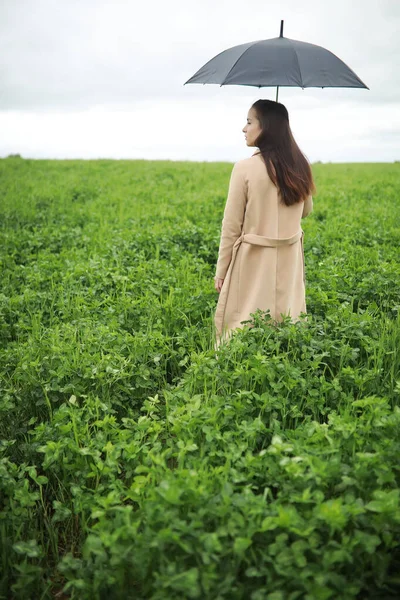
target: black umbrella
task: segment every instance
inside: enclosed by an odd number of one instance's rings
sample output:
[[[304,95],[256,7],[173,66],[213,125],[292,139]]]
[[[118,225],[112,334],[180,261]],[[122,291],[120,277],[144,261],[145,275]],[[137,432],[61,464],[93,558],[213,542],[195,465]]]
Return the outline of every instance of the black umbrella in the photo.
[[[278,100],[278,91],[279,87],[351,87],[356,87],[369,89],[348,66],[330,51],[320,46],[283,37],[283,19],[281,22],[280,37],[252,42],[235,46],[224,51],[213,58],[197,71],[184,85],[191,83],[230,85],[242,85],[262,87],[277,86],[276,101]]]

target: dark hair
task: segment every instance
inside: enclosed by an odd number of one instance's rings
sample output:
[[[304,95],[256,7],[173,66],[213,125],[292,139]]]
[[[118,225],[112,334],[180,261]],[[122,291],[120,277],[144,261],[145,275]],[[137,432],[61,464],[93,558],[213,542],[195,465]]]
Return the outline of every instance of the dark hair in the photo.
[[[262,130],[255,143],[259,149],[266,165],[269,177],[279,190],[283,202],[288,206],[304,200],[316,191],[310,165],[307,159],[301,151],[293,137],[289,123],[288,111],[284,105],[275,101],[260,99],[252,105],[259,121]]]

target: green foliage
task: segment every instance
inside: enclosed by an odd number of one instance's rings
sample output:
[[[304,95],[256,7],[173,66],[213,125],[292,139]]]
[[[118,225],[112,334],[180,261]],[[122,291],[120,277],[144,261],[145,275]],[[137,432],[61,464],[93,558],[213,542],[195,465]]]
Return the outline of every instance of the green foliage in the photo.
[[[314,213],[304,221],[308,319],[271,326],[269,313],[255,312],[246,326],[215,354],[213,320],[217,297],[213,284],[222,215],[231,165],[220,163],[173,163],[166,161],[35,161],[10,158],[0,161],[0,257],[2,286],[0,300],[0,599],[71,598],[75,600],[144,599],[356,600],[397,598],[400,593],[400,465],[400,415],[399,172],[398,165],[312,165],[318,189]]]

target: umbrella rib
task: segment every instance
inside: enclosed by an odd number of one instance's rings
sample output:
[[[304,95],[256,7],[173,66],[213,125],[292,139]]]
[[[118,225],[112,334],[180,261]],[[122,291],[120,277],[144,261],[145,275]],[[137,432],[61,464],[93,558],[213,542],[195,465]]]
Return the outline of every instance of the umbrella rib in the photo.
[[[304,89],[303,85],[303,81],[302,74],[298,57],[297,52],[297,51],[293,46],[293,48],[297,63],[299,72],[300,73],[300,77],[303,89]]]
[[[250,45],[238,58],[229,70],[224,79],[220,85],[220,87],[223,85],[226,80],[226,79],[237,63],[251,47],[257,43],[259,42],[257,41]]]

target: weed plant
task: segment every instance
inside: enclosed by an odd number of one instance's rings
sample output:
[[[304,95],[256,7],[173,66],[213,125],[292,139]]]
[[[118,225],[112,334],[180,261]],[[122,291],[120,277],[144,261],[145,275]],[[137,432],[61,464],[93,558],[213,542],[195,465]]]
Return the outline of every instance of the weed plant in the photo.
[[[26,160],[17,157],[0,160],[0,548],[0,599],[149,600],[211,599],[216,600],[384,600],[400,597],[400,363],[399,222],[400,168],[398,164],[313,165],[317,189],[314,212],[304,221],[308,319],[272,326],[268,312],[257,311],[215,355],[213,319],[218,295],[212,284],[231,164],[157,161],[60,161]]]

